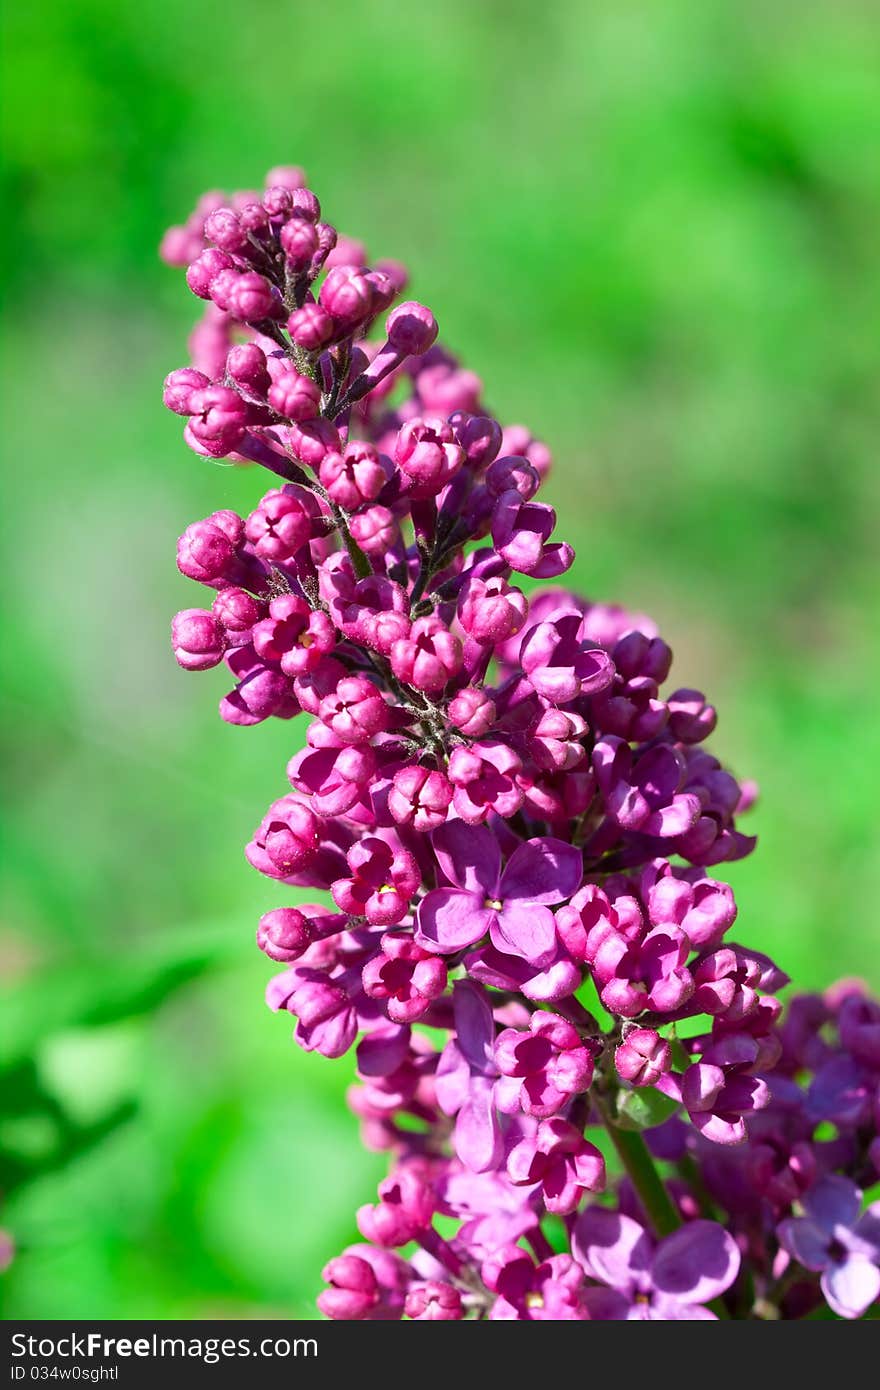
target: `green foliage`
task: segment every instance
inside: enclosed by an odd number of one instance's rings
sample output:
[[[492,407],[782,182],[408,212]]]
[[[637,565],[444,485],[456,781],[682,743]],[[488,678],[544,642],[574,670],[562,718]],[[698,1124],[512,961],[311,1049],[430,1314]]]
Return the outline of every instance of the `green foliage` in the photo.
[[[161,376],[185,360],[184,338],[197,306],[154,254],[160,232],[211,185],[250,187],[273,162],[303,161],[333,221],[414,267],[414,291],[435,308],[445,337],[487,381],[490,405],[549,439],[558,461],[550,492],[580,553],[573,580],[590,594],[651,612],[675,648],[678,683],[705,687],[722,712],[717,746],[762,787],[759,852],[732,874],[749,940],[775,954],[802,987],[848,972],[879,980],[876,927],[862,906],[875,898],[880,868],[874,826],[878,756],[877,511],[880,82],[873,64],[873,14],[854,0],[812,4],[672,0],[666,5],[446,1],[441,8],[338,0],[329,9],[259,0],[233,18],[204,0],[125,7],[106,0],[49,1],[4,12],[5,223],[17,256],[6,260],[6,517],[16,529],[4,572],[1,736],[6,767],[0,1052],[4,1073],[4,1224],[22,1249],[3,1283],[9,1316],[310,1315],[320,1264],[346,1242],[382,1164],[361,1150],[343,1098],[351,1067],[301,1055],[259,1001],[269,969],[251,946],[254,921],[279,895],[245,865],[239,847],[283,781],[301,726],[232,730],[214,716],[223,676],[185,677],[167,655],[168,615],[199,598],[173,568],[173,539],[190,520],[223,505],[248,510],[262,485],[254,473],[196,460],[158,401]]]

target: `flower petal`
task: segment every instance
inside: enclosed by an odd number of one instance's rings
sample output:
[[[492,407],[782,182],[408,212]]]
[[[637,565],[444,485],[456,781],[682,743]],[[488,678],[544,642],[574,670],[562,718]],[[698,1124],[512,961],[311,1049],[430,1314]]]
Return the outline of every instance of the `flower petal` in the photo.
[[[498,951],[520,957],[536,967],[548,964],[556,953],[556,935],[555,920],[552,913],[548,907],[527,904],[515,901],[507,902],[500,913],[494,915],[489,927],[491,941]]]
[[[694,1220],[666,1237],[659,1246],[653,1262],[652,1275],[656,1289],[679,1303],[703,1304],[723,1293],[733,1282],[739,1271],[741,1259],[739,1249],[730,1234],[718,1223],[705,1220]]]
[[[830,1307],[842,1318],[851,1319],[859,1317],[874,1301],[880,1293],[880,1269],[865,1257],[856,1254],[837,1264],[833,1265],[824,1272],[821,1279],[822,1290]]]
[[[630,1217],[606,1208],[591,1206],[575,1222],[572,1240],[572,1251],[578,1261],[590,1276],[623,1293],[635,1291],[639,1276],[646,1274],[650,1266],[653,1253],[653,1242],[641,1225]]]
[[[471,893],[492,898],[496,898],[501,865],[501,852],[496,837],[488,827],[481,825],[470,825],[461,820],[449,820],[431,834],[431,842],[438,864],[449,882]]]
[[[454,952],[477,942],[483,937],[496,917],[496,913],[482,906],[483,899],[475,894],[456,888],[443,888],[430,891],[419,905],[416,916],[415,941],[425,950],[442,953]]]
[[[520,846],[511,857],[501,877],[499,896],[505,901],[516,899],[529,903],[557,904],[572,896],[580,886],[583,870],[582,854],[580,850],[556,838],[546,837],[531,839]]]

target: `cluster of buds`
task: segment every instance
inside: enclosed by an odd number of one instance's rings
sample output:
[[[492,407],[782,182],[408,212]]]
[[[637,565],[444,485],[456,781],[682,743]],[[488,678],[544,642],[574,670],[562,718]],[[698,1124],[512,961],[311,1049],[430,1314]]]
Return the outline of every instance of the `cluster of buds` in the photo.
[[[299,169],[273,169],[261,194],[209,195],[162,246],[208,309],[192,340],[193,363],[166,378],[165,403],[187,420],[183,436],[198,454],[266,467],[274,484],[248,517],[221,510],[185,529],[178,546],[178,569],[213,592],[210,606],[180,612],[172,625],[175,657],[189,671],[225,665],[235,683],[220,701],[220,716],[237,726],[307,714],[305,745],[287,764],[288,787],[264,814],[245,852],[255,869],[286,887],[326,894],[324,902],[280,904],[259,921],[257,945],[284,969],[267,987],[270,1008],[295,1018],[295,1041],[330,1058],[355,1050],[358,1081],[350,1096],[367,1144],[392,1156],[392,1172],[357,1218],[364,1241],[328,1264],[319,1306],[330,1318],[668,1319],[808,1315],[823,1296],[840,1316],[859,1316],[878,1294],[878,1212],[859,1216],[860,1189],[878,1177],[880,1010],[853,987],[834,1000],[798,1003],[780,1023],[783,972],[764,954],[729,940],[737,905],[714,869],[754,848],[737,821],[755,797],[704,748],[717,716],[699,690],[668,687],[672,653],[650,620],[549,587],[524,591],[521,580],[555,580],[572,565],[572,547],[554,538],[555,511],[536,497],[551,458],[523,426],[503,427],[481,404],[482,384],[438,344],[435,317],[420,303],[399,300],[406,276],[393,262],[368,268],[365,249],[327,224]],[[596,1131],[609,1135],[625,1173],[608,1175]],[[454,1219],[455,1235],[438,1234],[436,1216]],[[816,1137],[824,1121],[836,1126],[834,1143]]]

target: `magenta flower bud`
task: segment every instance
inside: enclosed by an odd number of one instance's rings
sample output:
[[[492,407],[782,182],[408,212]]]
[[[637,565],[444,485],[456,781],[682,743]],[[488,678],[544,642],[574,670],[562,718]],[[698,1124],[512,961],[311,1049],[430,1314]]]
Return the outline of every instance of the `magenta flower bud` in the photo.
[[[349,265],[336,265],[329,272],[320,290],[319,299],[322,308],[345,330],[350,332],[368,317],[373,307],[373,288],[365,274]]]
[[[326,655],[334,649],[337,639],[334,627],[327,614],[319,610],[313,611],[305,599],[293,594],[283,594],[272,600],[269,607],[269,615],[255,625],[251,639],[259,656],[269,664],[279,664],[286,675],[293,677],[314,669]]]
[[[496,708],[493,700],[481,689],[469,686],[464,688],[455,695],[447,707],[447,716],[451,724],[470,737],[478,738],[489,731],[496,721]]]
[[[190,289],[194,294],[203,299],[211,298],[214,283],[219,274],[224,271],[231,272],[235,270],[234,262],[226,252],[216,248],[208,248],[199,255],[187,269],[186,280]]]
[[[195,608],[181,611],[172,619],[172,645],[175,658],[184,669],[193,671],[209,669],[220,663],[226,647],[226,638],[222,627],[214,614]]]
[[[446,820],[453,795],[453,787],[443,773],[416,765],[395,772],[388,798],[389,812],[398,824],[409,826],[422,834],[441,826]]]
[[[277,294],[269,280],[255,271],[245,271],[237,277],[234,283],[228,289],[224,287],[223,296],[226,302],[221,305],[236,318],[247,323],[256,322],[276,316],[280,303]],[[212,292],[216,302],[220,302]]]
[[[426,352],[437,338],[438,326],[434,316],[428,308],[414,301],[408,301],[396,306],[388,316],[385,327],[388,341],[395,350],[405,355],[420,355]]]
[[[539,695],[555,704],[564,704],[582,695],[591,695],[608,688],[614,677],[614,666],[608,654],[601,648],[592,649],[578,639],[582,616],[577,613],[568,613],[528,629],[520,648],[520,661],[524,672]]]
[[[472,415],[466,412],[457,412],[451,417],[450,422],[454,429],[457,441],[464,451],[468,461],[475,469],[485,467],[495,459],[501,446],[502,434],[500,425],[492,417]]]
[[[417,418],[406,422],[400,431],[395,446],[394,457],[400,467],[412,495],[419,498],[435,496],[451,480],[461,467],[464,460],[464,451],[455,441],[454,431],[446,421],[433,417]]]
[[[320,1294],[317,1299],[318,1308],[327,1317],[336,1320],[363,1320],[380,1302],[379,1288],[375,1273],[368,1262],[354,1255],[343,1255],[330,1261],[322,1272],[322,1278],[331,1286]]]
[[[374,505],[359,512],[351,518],[349,529],[358,546],[366,555],[384,556],[394,545],[399,533],[398,524],[392,512],[384,506]]]
[[[506,640],[521,630],[528,610],[528,601],[520,590],[509,585],[500,577],[484,580],[479,577],[473,577],[467,581],[458,604],[458,618],[465,632],[476,642],[487,645],[495,645]]]
[[[307,270],[314,255],[318,248],[318,235],[312,222],[303,217],[294,216],[280,228],[279,239],[287,264],[292,271],[297,274]]]
[[[299,710],[291,695],[290,682],[280,671],[258,664],[251,667],[232,692],[221,700],[219,708],[220,717],[226,722],[239,727],[251,727],[271,717],[293,717]]]
[[[301,187],[291,191],[291,208],[294,215],[314,223],[320,222],[321,208],[319,200],[313,191],[306,187]]]
[[[671,1069],[671,1050],[669,1045],[655,1030],[644,1028],[632,1028],[626,1035],[623,1042],[615,1050],[615,1066],[618,1076],[624,1081],[636,1087],[653,1086]]]
[[[314,939],[308,919],[299,910],[292,908],[282,908],[269,911],[260,918],[257,931],[257,945],[273,960],[283,963],[290,963],[301,956]]]
[[[238,645],[244,634],[248,634],[255,623],[264,616],[264,606],[250,594],[241,588],[230,586],[220,591],[212,604],[212,612],[225,629],[228,640]]]
[[[265,182],[267,190],[282,188],[293,191],[304,187],[306,180],[305,172],[298,166],[275,166],[267,173]]]
[[[385,657],[389,657],[394,646],[397,642],[407,638],[412,626],[409,619],[404,613],[394,612],[380,612],[371,617],[364,624],[363,641]]]
[[[416,1021],[427,1011],[432,1001],[443,994],[447,985],[447,965],[441,958],[422,949],[409,937],[384,934],[381,940],[381,953],[368,961],[361,972],[364,992],[370,997],[384,1002],[390,1019],[394,1022],[404,1024]]]
[[[225,314],[230,311],[230,297],[242,272],[236,265],[218,271],[211,280],[210,289],[210,297],[214,306]]]
[[[337,236],[334,231],[333,254],[327,257],[327,268],[341,267],[361,269],[366,266],[367,258],[366,248],[363,242],[344,235]]]
[[[210,385],[191,395],[190,402],[193,413],[189,427],[198,442],[214,456],[222,456],[233,451],[244,435],[247,416],[247,406],[238,393],[230,388],[219,385]]]
[[[523,765],[517,754],[504,743],[488,740],[465,748],[455,748],[449,761],[448,776],[454,787],[453,804],[459,817],[468,824],[481,824],[493,812],[504,818],[515,815],[521,806],[524,796],[520,780]]]
[[[366,742],[376,734],[386,731],[390,722],[390,710],[382,695],[375,685],[364,676],[347,676],[340,681],[333,692],[320,701],[319,717],[333,732],[341,742],[355,744]]]
[[[332,657],[326,657],[315,669],[295,678],[294,685],[295,692],[303,710],[310,714],[317,716],[319,712],[321,701],[335,691],[339,683],[348,673],[342,663]]]
[[[168,265],[179,268],[187,266],[204,250],[204,240],[202,234],[184,226],[171,226],[163,235],[159,249],[160,258]]]
[[[513,1113],[521,1109],[523,1113],[541,1118],[558,1113],[575,1095],[586,1091],[592,1085],[595,1058],[575,1027],[561,1016],[537,1010],[530,1019],[528,1031],[514,1028],[504,1029],[495,1041],[495,1061],[503,1079],[498,1083],[497,1102],[502,1112]]]
[[[177,565],[180,572],[190,578],[209,584],[226,577],[235,561],[235,548],[229,537],[212,519],[192,523],[179,538],[177,549]]]
[[[297,1042],[305,1051],[316,1051],[328,1058],[338,1058],[348,1051],[355,1039],[358,1028],[357,1015],[351,1000],[343,987],[330,981],[322,971],[303,969],[301,981],[297,984],[286,1007],[299,1018],[294,1035]]]
[[[404,1309],[405,1316],[413,1320],[462,1320],[466,1314],[460,1293],[450,1284],[434,1280],[412,1286],[407,1294]]]
[[[366,1238],[377,1244],[389,1247],[404,1245],[430,1225],[435,1209],[432,1187],[422,1176],[415,1165],[399,1165],[379,1186],[379,1204],[363,1206],[357,1213],[358,1228]]]
[[[439,692],[462,667],[461,643],[438,617],[429,616],[415,620],[407,637],[394,643],[390,656],[391,668],[397,678],[416,689],[428,692]]]
[[[548,1212],[563,1215],[573,1212],[581,1202],[585,1191],[602,1191],[605,1185],[605,1162],[599,1150],[583,1137],[579,1129],[560,1116],[541,1120],[533,1137],[526,1138],[514,1146],[508,1158],[507,1171],[513,1184],[532,1186],[536,1182],[541,1184],[543,1201]]]
[[[586,721],[576,713],[553,708],[544,709],[529,735],[529,750],[536,765],[543,770],[554,772],[570,772],[581,765],[586,757],[585,747],[579,740],[587,731]]]
[[[368,836],[351,847],[347,856],[351,877],[337,879],[331,886],[332,897],[342,911],[366,918],[371,925],[387,926],[399,923],[408,914],[410,902],[421,881],[421,874],[414,856],[400,846],[394,847],[379,837]]]
[[[230,208],[220,208],[210,214],[204,223],[204,236],[222,250],[233,255],[240,254],[249,248],[248,236],[237,213]]]
[[[515,488],[501,493],[494,509],[491,526],[493,541],[498,552],[514,570],[532,577],[545,578],[555,577],[570,568],[575,554],[567,543],[548,543],[556,522],[556,515],[553,509],[539,503],[525,503]]]
[[[482,391],[482,382],[475,374],[447,362],[439,362],[430,366],[422,366],[418,373],[418,391],[425,410],[430,413],[446,417],[460,411],[476,414],[480,413],[479,399]]]
[[[286,432],[288,444],[295,456],[302,462],[317,469],[327,453],[340,453],[343,446],[338,432],[330,420],[319,417],[309,420],[293,422]]]
[[[276,223],[289,215],[293,204],[291,190],[281,185],[268,186],[263,194],[262,204],[269,218]]]
[[[210,380],[204,373],[192,368],[183,368],[171,372],[165,379],[163,391],[163,402],[168,409],[181,416],[188,416],[194,413],[191,403],[194,396],[204,388],[210,386]]]
[[[269,877],[285,878],[306,867],[318,851],[321,822],[306,803],[292,795],[287,795],[272,804],[256,831],[247,851],[247,856],[251,864]]]
[[[260,557],[272,562],[284,562],[292,559],[311,537],[313,518],[310,501],[304,490],[293,485],[272,490],[265,495],[257,508],[247,519],[245,530],[247,537]]]
[[[374,500],[388,481],[392,471],[390,460],[379,455],[375,447],[358,439],[347,444],[342,455],[328,453],[321,462],[319,469],[319,478],[332,500],[345,509],[349,511]]]
[[[332,341],[335,330],[334,320],[318,303],[307,303],[292,312],[287,321],[287,328],[292,340],[299,346],[308,351],[316,351],[324,347]]]
[[[309,420],[318,415],[320,409],[321,389],[311,378],[300,374],[292,364],[287,364],[282,372],[277,373],[268,392],[268,400],[271,407],[280,415],[287,419],[297,421]]]
[[[364,277],[371,287],[371,297],[370,318],[388,308],[393,301],[397,292],[395,284],[392,278],[378,269],[374,269],[365,272]]]
[[[547,445],[533,437],[527,428],[521,425],[514,425],[505,428],[502,441],[502,453],[509,455],[525,456],[543,482],[552,466],[552,456]]]
[[[235,384],[250,395],[264,400],[271,384],[267,366],[266,355],[259,346],[254,343],[237,344],[229,351],[226,361],[226,371]]]
[[[674,738],[682,742],[691,744],[701,742],[713,732],[717,721],[717,713],[713,706],[709,705],[701,692],[687,689],[676,690],[666,699],[669,713],[669,728]]]
[[[540,485],[540,477],[526,458],[515,456],[505,456],[495,460],[488,469],[485,481],[489,492],[495,497],[501,497],[506,491],[515,490],[524,501],[529,501],[536,493]]]

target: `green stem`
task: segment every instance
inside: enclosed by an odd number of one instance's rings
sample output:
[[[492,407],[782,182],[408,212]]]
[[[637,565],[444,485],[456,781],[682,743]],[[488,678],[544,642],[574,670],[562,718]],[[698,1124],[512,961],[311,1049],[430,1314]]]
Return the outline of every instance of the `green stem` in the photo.
[[[660,1176],[645,1142],[639,1132],[618,1128],[603,1105],[601,1109],[602,1120],[626,1172],[658,1237],[666,1236],[679,1227],[681,1220]]]

